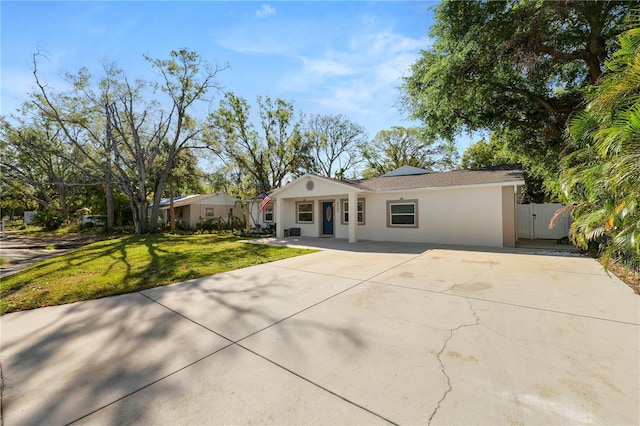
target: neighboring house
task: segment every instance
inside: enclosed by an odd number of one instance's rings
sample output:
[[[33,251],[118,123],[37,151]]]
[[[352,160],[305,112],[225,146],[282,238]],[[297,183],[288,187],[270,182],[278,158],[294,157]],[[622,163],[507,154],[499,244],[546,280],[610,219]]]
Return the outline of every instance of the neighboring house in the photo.
[[[282,238],[286,232],[292,235],[345,238],[352,242],[363,240],[411,242],[502,247],[514,247],[517,239],[517,217],[516,202],[524,181],[523,172],[518,168],[494,168],[478,170],[458,170],[447,172],[433,172],[405,166],[379,177],[364,180],[344,181],[306,174],[270,194],[272,200],[260,215],[260,224],[277,224],[276,235]]]
[[[199,222],[219,218],[226,223],[232,216],[243,220],[243,212],[241,207],[237,204],[239,200],[223,194],[202,194],[174,198],[175,219],[193,227]],[[162,199],[160,206],[160,222],[166,225],[169,221],[169,217],[170,199]]]

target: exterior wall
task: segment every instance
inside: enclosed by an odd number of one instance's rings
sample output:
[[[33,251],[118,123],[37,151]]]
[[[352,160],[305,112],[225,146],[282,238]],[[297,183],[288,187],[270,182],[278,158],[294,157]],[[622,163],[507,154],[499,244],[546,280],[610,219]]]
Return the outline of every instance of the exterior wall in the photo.
[[[502,192],[500,187],[479,187],[473,188],[444,189],[375,194],[367,194],[365,205],[365,225],[358,226],[358,239],[365,239],[383,241],[398,241],[461,245],[472,245],[501,247],[503,243],[502,210]],[[417,214],[418,228],[387,227],[387,200],[417,200],[418,204]]]
[[[284,202],[285,209],[283,213],[284,221],[284,229],[295,228],[300,228],[301,232],[301,236],[314,237],[319,237],[322,232],[322,202],[327,201],[333,201],[334,205],[333,215],[334,219],[334,236],[340,238],[348,238],[348,231],[346,225],[344,232],[338,232],[339,218],[337,215],[339,199],[322,196],[323,197],[298,199],[286,199]],[[296,223],[297,216],[296,203],[303,200],[313,202],[313,223]]]
[[[174,207],[175,211],[175,215],[176,221],[182,221],[186,223],[191,224],[190,220],[191,214],[191,210],[189,205],[185,206],[181,206],[176,208]],[[169,218],[169,210],[167,210],[167,218]]]
[[[502,192],[501,187],[478,187],[470,188],[450,189],[426,193],[429,201],[424,212],[426,221],[425,228],[427,241],[437,243],[501,247],[503,242],[502,233]]]
[[[220,194],[214,195],[196,200],[191,203],[183,205],[178,204],[175,208],[176,219],[181,221],[193,227],[200,221],[216,218],[221,218],[226,222],[228,219],[230,210],[232,210],[233,216],[243,220],[243,213],[242,208],[236,205],[236,199]],[[169,219],[169,209],[163,207],[160,212],[163,223],[168,223]],[[214,215],[209,217],[206,216],[206,208],[214,208]]]
[[[357,238],[361,240],[418,242],[457,245],[471,245],[501,247],[515,244],[515,220],[513,187],[477,187],[465,188],[394,192],[395,193],[374,193],[358,194],[358,198],[365,200],[365,223],[357,226]],[[305,197],[305,201],[314,201],[314,223],[308,224],[296,223],[296,201],[302,201],[303,198],[296,199],[288,198],[283,201],[284,210],[283,215],[284,229],[295,227],[300,228],[301,236],[316,237],[321,235],[322,218],[321,201],[334,200],[334,237],[339,238],[348,238],[348,224],[341,224],[342,212],[341,202],[346,195],[330,197]],[[418,227],[387,227],[387,201],[418,200],[417,217]],[[502,218],[508,215],[511,219],[504,223]]]
[[[330,198],[340,193],[345,194],[350,190],[347,185],[322,179],[314,178],[309,176],[307,177],[303,177],[283,188],[282,192],[285,193],[287,198],[295,198],[318,199],[324,196]],[[312,181],[312,185],[308,183]],[[277,192],[274,196],[278,196]]]
[[[318,237],[322,234],[322,221],[321,202],[331,200],[334,204],[334,237],[349,239],[350,226],[342,223],[343,211],[342,201],[350,196],[365,200],[364,223],[355,226],[355,240],[417,242],[439,244],[500,247],[515,245],[516,231],[515,197],[513,186],[477,186],[434,188],[399,191],[375,192],[362,191],[337,183],[309,176],[305,176],[275,192],[272,197],[279,202],[283,210],[280,214],[274,210],[274,218],[280,218],[278,229],[300,228],[301,236]],[[416,202],[415,217],[416,226],[390,226],[388,214],[390,201],[411,201]],[[296,223],[296,203],[302,201],[313,202],[313,223]],[[407,213],[397,210],[394,218],[401,221],[406,218]],[[354,210],[350,215],[350,220],[358,220]]]
[[[348,223],[342,223],[343,213],[343,209],[342,202],[348,200],[346,196],[344,196],[337,199],[334,205],[335,218],[334,230],[336,238],[341,238],[348,239]],[[358,194],[357,200],[364,200],[365,204],[365,212],[364,210],[365,217],[364,224],[357,224],[356,229],[357,235],[359,239],[365,239],[361,236],[361,232],[366,228],[363,227],[367,224],[368,216],[368,197],[371,195]]]
[[[515,247],[517,239],[517,226],[516,222],[517,218],[516,209],[516,195],[513,187],[502,187],[502,213],[503,235],[503,247]]]
[[[233,216],[242,219],[243,217],[242,208],[233,204],[229,205],[225,204],[195,204],[188,206],[184,206],[189,208],[188,224],[195,226],[198,222],[216,218],[222,218],[225,222],[228,220],[230,209],[232,212]],[[214,208],[214,215],[209,217],[206,216],[206,208]],[[185,222],[187,216],[185,214]]]
[[[282,218],[283,224],[281,229],[300,228],[301,236],[316,237],[322,235],[322,201],[333,201],[334,205],[333,213],[334,221],[334,237],[343,238],[348,238],[348,225],[340,225],[340,218],[341,213],[340,200],[348,198],[348,192],[354,193],[358,191],[342,183],[311,176],[307,176],[298,179],[272,194],[273,199],[284,196]],[[302,201],[313,202],[313,223],[296,223],[296,203]],[[274,201],[274,218],[277,218],[276,204]],[[259,216],[260,225],[264,225],[263,217]],[[279,229],[281,224],[277,224]]]

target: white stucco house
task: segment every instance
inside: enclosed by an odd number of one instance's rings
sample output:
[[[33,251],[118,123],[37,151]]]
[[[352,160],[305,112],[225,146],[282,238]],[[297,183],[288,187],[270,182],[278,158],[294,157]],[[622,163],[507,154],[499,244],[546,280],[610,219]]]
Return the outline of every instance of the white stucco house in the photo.
[[[361,180],[335,180],[308,173],[269,194],[272,200],[259,215],[259,223],[263,226],[276,224],[276,237],[283,238],[285,234],[312,237],[333,237],[346,239],[350,242],[361,240],[388,241],[503,247],[514,247],[517,239],[517,213],[516,204],[524,179],[522,170],[518,168],[494,168],[478,170],[458,170],[446,172],[433,172],[405,166],[379,177]]]
[[[242,209],[238,204],[238,199],[222,194],[198,194],[174,198],[174,205],[176,220],[180,221],[188,225],[193,227],[199,222],[219,218],[226,223],[232,216],[243,220],[243,213]],[[160,206],[160,221],[164,224],[168,223],[169,217],[170,199],[162,199]]]

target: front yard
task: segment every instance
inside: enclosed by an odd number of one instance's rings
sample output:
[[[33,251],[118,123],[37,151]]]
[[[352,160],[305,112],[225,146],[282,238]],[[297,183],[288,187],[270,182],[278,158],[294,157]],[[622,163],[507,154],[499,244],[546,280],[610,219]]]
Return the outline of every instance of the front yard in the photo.
[[[232,235],[183,235],[156,234],[137,236],[126,236],[94,243],[60,256],[38,263],[15,274],[2,279],[0,287],[0,314],[48,306],[70,303],[133,292],[300,255],[313,252],[308,250],[249,244]]]

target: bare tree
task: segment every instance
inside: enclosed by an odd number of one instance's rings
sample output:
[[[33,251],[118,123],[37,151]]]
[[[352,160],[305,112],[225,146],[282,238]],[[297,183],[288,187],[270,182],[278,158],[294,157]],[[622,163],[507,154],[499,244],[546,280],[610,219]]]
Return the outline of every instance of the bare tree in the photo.
[[[131,83],[121,70],[112,65],[105,67],[105,77],[99,82],[97,92],[92,83],[91,76],[85,68],[74,75],[67,75],[72,89],[66,93],[52,93],[39,77],[35,56],[33,73],[39,90],[33,95],[34,103],[44,115],[57,123],[68,140],[86,155],[104,174],[106,182],[115,184],[128,197],[133,215],[136,233],[156,232],[162,193],[178,153],[182,150],[204,145],[201,137],[202,127],[189,113],[197,100],[208,101],[205,97],[208,91],[219,88],[216,75],[225,68],[212,68],[202,62],[198,54],[187,50],[171,51],[169,59],[165,60],[146,58],[161,77],[160,82],[154,85],[140,79]],[[150,99],[144,97],[150,92],[158,94],[157,88],[169,98],[164,100]],[[165,161],[163,167],[155,167],[160,156]],[[152,198],[151,217],[147,212]]]
[[[313,115],[307,122],[304,135],[313,152],[313,169],[324,176],[332,178],[345,178],[348,172],[362,160],[360,146],[366,142],[367,135],[363,127],[340,115]]]
[[[309,160],[309,150],[300,133],[301,120],[296,118],[292,104],[279,99],[274,102],[268,97],[258,99],[261,133],[249,120],[249,106],[246,100],[228,93],[216,113],[210,116],[210,139],[214,150],[221,159],[234,170],[241,172],[245,176],[241,179],[243,196],[255,196],[281,186],[286,176],[298,174],[307,167]]]

